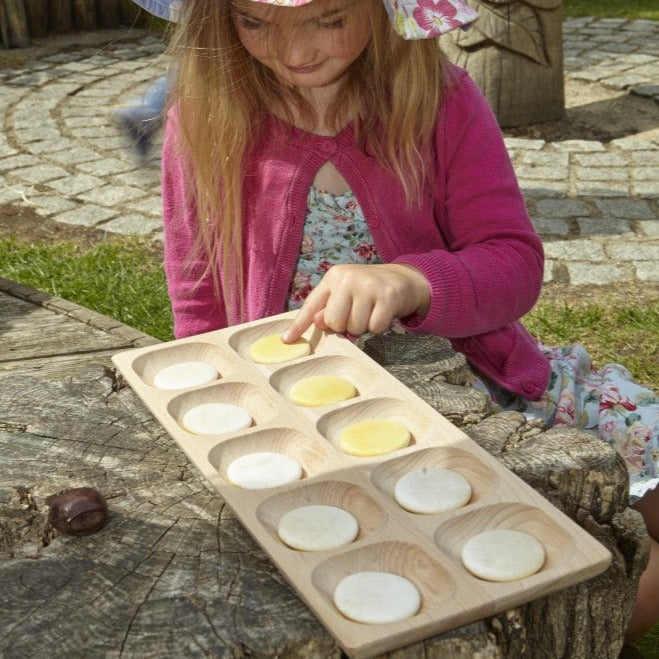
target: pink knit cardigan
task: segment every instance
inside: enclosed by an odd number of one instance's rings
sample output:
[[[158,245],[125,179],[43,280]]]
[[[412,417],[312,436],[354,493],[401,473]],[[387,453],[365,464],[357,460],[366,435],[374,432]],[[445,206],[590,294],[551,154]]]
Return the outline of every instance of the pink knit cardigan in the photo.
[[[426,316],[406,318],[404,322],[411,331],[433,333],[450,338],[455,349],[462,351],[477,370],[515,393],[534,400],[546,390],[550,366],[518,319],[534,305],[542,285],[543,247],[531,224],[497,122],[481,92],[464,71],[451,65],[436,126],[432,189],[428,189],[418,208],[407,207],[399,181],[356,144],[350,125],[332,138],[310,134],[270,116],[260,130],[255,126],[256,143],[244,167],[244,284],[247,321],[283,312],[300,248],[308,192],[319,166],[329,160],[346,180],[360,204],[382,261],[411,264],[424,274],[431,288],[431,304]],[[226,327],[228,315],[224,303],[214,295],[212,277],[200,277],[204,263],[189,260],[198,221],[194,204],[187,201],[185,161],[178,152],[179,121],[175,107],[168,114],[163,151],[163,183],[165,266],[177,338]]]

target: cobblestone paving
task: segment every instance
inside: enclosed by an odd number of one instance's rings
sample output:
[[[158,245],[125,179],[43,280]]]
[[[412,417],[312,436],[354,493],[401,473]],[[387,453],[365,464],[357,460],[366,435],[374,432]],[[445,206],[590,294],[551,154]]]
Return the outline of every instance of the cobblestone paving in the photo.
[[[4,118],[0,135],[0,201],[30,205],[40,215],[67,224],[99,228],[115,234],[160,236],[160,197],[157,146],[148,162],[137,161],[127,139],[111,118],[110,108],[140,94],[149,81],[165,70],[160,39],[143,31],[116,34],[96,33],[86,41],[60,42],[36,49],[23,66],[0,69],[0,116]],[[564,25],[565,78],[592,82],[652,99],[657,103],[657,126],[648,131],[605,142],[574,139],[550,142],[536,139],[510,138],[506,141],[536,228],[544,239],[547,259],[545,281],[584,284],[634,283],[638,285],[659,284],[659,22],[583,18],[567,20]]]

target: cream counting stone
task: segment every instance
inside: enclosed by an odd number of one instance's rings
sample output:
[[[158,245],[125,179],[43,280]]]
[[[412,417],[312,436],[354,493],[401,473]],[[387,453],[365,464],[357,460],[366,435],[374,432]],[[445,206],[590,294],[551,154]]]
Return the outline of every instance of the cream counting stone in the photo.
[[[465,505],[471,497],[472,489],[468,480],[461,474],[452,470],[441,468],[423,468],[407,473],[396,482],[394,490],[394,497],[398,504],[410,512],[422,514],[432,514],[454,509]]]
[[[340,447],[346,454],[362,457],[371,457],[386,454],[408,446],[411,439],[411,435],[408,429],[400,423],[385,419],[374,418],[364,420],[346,427],[342,432],[339,438]]]
[[[246,454],[232,461],[227,468],[227,478],[232,484],[245,489],[263,489],[279,486],[299,480],[302,476],[302,468],[296,460],[282,453],[264,451]]]
[[[293,509],[282,516],[278,525],[278,535],[283,542],[292,548],[304,551],[323,551],[333,549],[352,542],[357,536],[359,529],[358,522],[352,514],[339,507],[327,505],[309,505]]]
[[[246,409],[236,405],[221,403],[207,403],[192,408],[182,417],[182,424],[185,429],[193,434],[206,435],[214,435],[235,432],[248,428],[252,423],[252,417]]]
[[[533,536],[527,533],[511,529],[492,529],[472,537],[464,545],[462,551],[462,561],[466,568],[476,576],[486,580],[500,582],[518,580],[536,573],[543,565],[545,561],[545,550],[541,543]]]
[[[219,375],[218,371],[211,365],[205,362],[195,361],[189,361],[171,365],[162,369],[155,374],[153,381],[154,387],[163,390],[171,390],[187,388],[207,384],[218,379]]]
[[[249,356],[255,363],[270,364],[279,363],[289,361],[301,357],[309,355],[311,351],[311,347],[307,340],[302,338],[291,344],[285,344],[281,339],[281,334],[274,334],[264,336],[253,343],[249,349]]]
[[[352,574],[341,580],[334,591],[334,602],[339,611],[346,617],[357,622],[368,624],[387,624],[406,619],[416,614],[421,607],[421,595],[415,585],[406,578],[389,572],[367,571]]]
[[[295,404],[302,406],[313,407],[324,406],[352,398],[357,395],[357,391],[353,384],[342,377],[330,375],[319,375],[305,378],[295,382],[289,391],[289,398]]]

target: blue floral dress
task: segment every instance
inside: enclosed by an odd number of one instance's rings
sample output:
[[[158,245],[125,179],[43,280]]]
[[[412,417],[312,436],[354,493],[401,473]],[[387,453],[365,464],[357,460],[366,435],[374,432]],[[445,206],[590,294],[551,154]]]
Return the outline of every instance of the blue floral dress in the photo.
[[[538,401],[527,400],[480,378],[474,378],[473,386],[485,392],[501,409],[521,411],[529,418],[542,419],[548,427],[577,427],[592,433],[611,444],[625,460],[630,476],[630,502],[634,501],[659,484],[659,398],[650,390],[637,384],[627,369],[618,364],[610,364],[600,369],[595,369],[585,348],[577,344],[565,347],[551,347],[538,345],[551,363],[551,375],[547,391]],[[330,266],[340,263],[371,264],[381,263],[373,239],[355,195],[351,192],[335,195],[320,191],[312,187],[310,191],[301,248],[289,295],[288,309],[299,308]],[[400,325],[394,325],[393,331],[401,331]]]

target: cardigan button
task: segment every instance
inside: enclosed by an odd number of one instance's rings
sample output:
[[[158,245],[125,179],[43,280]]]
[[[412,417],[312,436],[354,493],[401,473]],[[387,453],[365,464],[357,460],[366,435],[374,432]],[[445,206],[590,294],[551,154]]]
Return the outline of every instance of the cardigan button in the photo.
[[[326,153],[331,154],[336,151],[337,147],[335,140],[331,138],[325,138],[320,141],[320,148]]]
[[[531,381],[525,381],[522,385],[523,390],[528,393],[530,394],[534,392],[536,388],[534,383]]]

